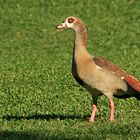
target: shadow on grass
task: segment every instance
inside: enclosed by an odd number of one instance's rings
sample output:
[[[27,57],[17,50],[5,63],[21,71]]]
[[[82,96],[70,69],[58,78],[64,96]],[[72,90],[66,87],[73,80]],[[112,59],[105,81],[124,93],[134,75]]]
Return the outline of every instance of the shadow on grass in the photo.
[[[46,119],[44,120],[58,119],[63,120],[68,119],[72,119],[72,120],[76,119],[85,120],[89,120],[87,119],[91,116],[87,115],[83,115],[85,116],[79,115],[65,115],[51,114],[34,114],[36,115],[26,116],[16,116],[8,115],[1,117],[4,119],[9,120],[13,119],[17,120],[26,119],[28,120],[33,119],[43,119],[41,120]]]
[[[63,130],[60,132],[53,134],[55,133],[51,132],[45,130],[45,132],[39,132],[35,133],[33,132],[13,131],[1,131],[0,134],[0,140],[34,140],[61,139],[77,139],[81,140],[88,139],[130,139],[139,139],[140,137],[140,126],[136,119],[135,121],[134,121],[127,123],[120,123],[122,122],[116,123],[114,121],[113,125],[112,123],[100,122],[98,125],[97,121],[95,124],[91,125],[87,125],[87,128],[86,128],[84,133],[81,135],[81,131],[83,132],[82,127],[78,127],[80,128],[75,131]],[[48,114],[44,115],[38,114],[34,114],[36,115],[28,116],[3,116],[3,119],[5,119],[9,121],[13,119],[17,120],[28,119],[26,120],[35,119],[43,119],[47,120],[58,119],[62,120],[69,119],[75,120],[73,119],[83,120],[81,121],[85,120],[87,121],[89,117],[88,115],[83,116],[81,115],[66,115]],[[88,131],[88,135],[87,133]]]
[[[1,131],[0,134],[0,140],[44,140],[48,139],[47,136],[40,135],[35,133],[30,132],[16,131]]]
[[[116,125],[109,126],[111,127],[105,126],[95,130],[93,127],[90,127],[94,129],[89,133],[88,134],[86,133],[82,135],[79,133],[81,130],[80,128],[75,132],[70,133],[70,131],[65,131],[59,132],[54,134],[50,132],[46,132],[46,130],[45,129],[45,133],[41,132],[35,132],[17,131],[0,131],[0,140],[46,140],[48,139],[53,140],[57,139],[61,140],[66,139],[75,139],[79,140],[92,139],[96,140],[101,139],[117,139],[115,140],[124,139],[138,139],[140,138],[139,134],[139,130],[140,126],[135,122],[132,123],[124,125],[120,124]]]

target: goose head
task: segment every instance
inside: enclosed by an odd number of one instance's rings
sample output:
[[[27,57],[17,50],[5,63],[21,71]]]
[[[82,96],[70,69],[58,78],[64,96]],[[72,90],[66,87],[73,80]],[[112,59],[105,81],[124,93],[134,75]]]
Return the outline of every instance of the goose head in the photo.
[[[85,29],[85,25],[84,24],[81,20],[76,17],[72,16],[69,17],[64,20],[64,22],[62,22],[59,26],[58,24],[57,29],[71,29],[75,31],[82,31],[80,30]]]

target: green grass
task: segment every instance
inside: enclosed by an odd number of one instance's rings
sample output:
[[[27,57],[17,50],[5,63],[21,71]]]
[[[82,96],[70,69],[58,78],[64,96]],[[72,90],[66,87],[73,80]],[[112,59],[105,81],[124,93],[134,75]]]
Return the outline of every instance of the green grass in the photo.
[[[136,0],[97,0],[89,0],[81,2],[80,0],[59,0],[55,1],[49,0],[27,0],[1,0],[0,3],[0,86],[0,140],[24,140],[67,139],[105,139],[109,140],[124,139],[140,139],[140,102],[136,101],[136,99],[119,100],[115,99],[115,104],[116,108],[115,117],[116,119],[114,123],[110,123],[108,119],[109,114],[108,101],[104,96],[99,101],[99,107],[96,119],[94,124],[89,124],[88,119],[91,112],[91,104],[92,102],[90,94],[76,83],[71,74],[71,66],[72,50],[74,38],[73,32],[69,30],[63,32],[56,30],[56,26],[68,16],[73,15],[82,19],[85,23],[88,29],[88,49],[91,54],[107,58],[120,66],[126,71],[136,77],[139,81],[140,79],[139,71],[140,73],[140,26],[139,11],[140,1]]]

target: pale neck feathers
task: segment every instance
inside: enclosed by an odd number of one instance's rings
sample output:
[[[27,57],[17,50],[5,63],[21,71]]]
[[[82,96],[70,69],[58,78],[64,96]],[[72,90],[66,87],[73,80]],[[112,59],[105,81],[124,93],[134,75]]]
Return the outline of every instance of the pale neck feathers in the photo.
[[[87,50],[86,46],[87,38],[87,31],[85,26],[83,22],[81,21],[77,21],[76,26],[75,24],[75,29],[74,30],[76,34],[75,39],[75,45],[74,50],[75,52],[74,53],[75,57],[80,59],[80,58],[84,57],[85,58],[91,57]]]

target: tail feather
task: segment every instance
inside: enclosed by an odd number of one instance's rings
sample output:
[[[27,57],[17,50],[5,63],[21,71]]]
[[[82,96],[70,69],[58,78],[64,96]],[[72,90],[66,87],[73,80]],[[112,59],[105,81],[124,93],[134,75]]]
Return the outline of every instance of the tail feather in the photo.
[[[135,90],[134,88],[135,92],[134,90],[134,97],[138,100],[140,101],[140,92]]]
[[[132,76],[131,75],[127,75],[125,76],[125,80],[126,82],[128,87],[128,91],[127,91],[130,96],[134,96],[137,100],[140,100],[140,82]]]
[[[135,98],[140,101],[140,95],[135,95]]]
[[[130,85],[137,91],[139,92],[137,93],[140,93],[140,82],[133,77],[129,75],[125,76],[125,79],[128,84],[129,82],[129,86]],[[139,95],[139,96],[140,96],[140,95]]]

